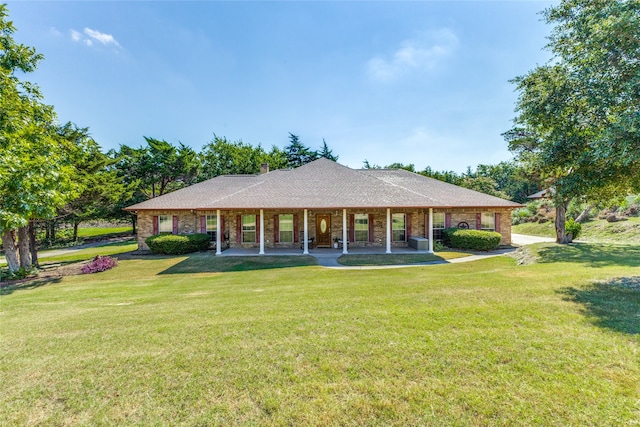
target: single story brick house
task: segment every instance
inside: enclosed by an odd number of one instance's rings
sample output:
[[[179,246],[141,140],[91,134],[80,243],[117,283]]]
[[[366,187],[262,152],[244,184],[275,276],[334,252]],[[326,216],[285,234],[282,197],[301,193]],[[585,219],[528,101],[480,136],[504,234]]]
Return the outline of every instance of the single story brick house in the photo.
[[[144,239],[160,232],[179,234],[203,232],[211,234],[218,255],[226,242],[232,247],[253,248],[260,254],[265,254],[265,248],[301,248],[306,255],[310,247],[333,247],[334,242],[339,242],[343,253],[348,253],[348,247],[383,246],[389,254],[394,247],[406,247],[410,240],[426,242],[429,251],[433,251],[433,241],[440,239],[443,228],[458,226],[499,232],[502,236],[501,244],[511,244],[511,210],[522,205],[513,202],[467,189],[404,170],[368,169],[356,170],[322,158],[294,169],[268,171],[268,166],[263,165],[260,175],[232,175],[220,176],[126,208],[138,217],[138,245],[141,250],[148,249]]]

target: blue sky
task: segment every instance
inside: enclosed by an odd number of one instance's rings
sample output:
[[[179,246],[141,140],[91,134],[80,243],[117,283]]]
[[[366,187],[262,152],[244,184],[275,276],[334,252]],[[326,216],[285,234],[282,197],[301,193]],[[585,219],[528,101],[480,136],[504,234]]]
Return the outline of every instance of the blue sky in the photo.
[[[512,158],[500,134],[511,127],[517,95],[509,80],[547,61],[550,53],[542,49],[551,28],[542,22],[539,12],[552,3],[537,1],[309,2],[110,2],[8,2],[9,16],[17,28],[16,41],[36,47],[45,57],[38,70],[25,78],[39,85],[48,104],[54,105],[61,122],[71,121],[88,129],[105,150],[123,145],[142,146],[144,136],[190,145],[198,151],[216,135],[268,148],[287,145],[289,132],[297,134],[305,145],[318,149],[324,138],[343,164],[360,168],[365,158],[372,164],[413,163],[419,169],[464,171],[467,166],[495,163]]]

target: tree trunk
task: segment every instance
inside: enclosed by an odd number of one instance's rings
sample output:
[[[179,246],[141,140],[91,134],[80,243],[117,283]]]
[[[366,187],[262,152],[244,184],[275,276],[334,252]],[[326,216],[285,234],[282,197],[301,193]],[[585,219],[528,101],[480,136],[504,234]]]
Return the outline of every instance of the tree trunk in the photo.
[[[15,243],[15,234],[14,230],[5,230],[2,234],[2,242],[9,272],[12,273],[19,269],[19,265],[17,253],[17,249]]]
[[[577,217],[575,221],[579,223],[581,223],[585,221],[590,212],[592,208],[592,205],[587,205],[587,206],[581,214]]]
[[[73,242],[76,242],[78,238],[78,230],[79,222],[75,217],[73,220]]]
[[[566,211],[568,206],[568,202],[556,202],[556,216],[555,220],[556,236],[556,243],[561,244],[566,244],[571,243],[571,239],[566,235],[566,230],[565,226],[566,222]]]
[[[37,252],[36,243],[36,237],[35,220],[29,220],[29,227],[28,227],[31,257],[32,265],[35,267],[39,267]]]
[[[50,245],[51,243],[52,245],[56,238],[56,228],[57,224],[55,219],[49,222],[50,230]]]
[[[19,228],[17,233],[18,237],[18,241],[17,242],[19,255],[20,267],[26,270],[31,270],[32,266],[32,262],[29,247],[29,234],[27,225]]]

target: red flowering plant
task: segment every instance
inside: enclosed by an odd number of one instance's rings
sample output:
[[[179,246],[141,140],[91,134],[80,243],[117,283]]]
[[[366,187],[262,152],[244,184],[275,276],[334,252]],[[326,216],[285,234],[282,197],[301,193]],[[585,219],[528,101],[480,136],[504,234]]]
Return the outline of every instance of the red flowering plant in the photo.
[[[103,256],[97,255],[90,263],[84,266],[81,270],[83,274],[88,274],[100,272],[108,270],[116,266],[117,264],[117,259],[107,256]]]

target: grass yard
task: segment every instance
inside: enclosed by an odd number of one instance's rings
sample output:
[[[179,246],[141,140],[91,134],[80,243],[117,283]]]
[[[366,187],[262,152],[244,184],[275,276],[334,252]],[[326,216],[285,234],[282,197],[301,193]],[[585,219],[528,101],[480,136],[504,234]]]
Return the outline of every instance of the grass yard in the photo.
[[[132,233],[132,226],[125,226],[123,227],[83,227],[78,229],[78,237],[84,238],[107,237],[115,235],[120,235],[129,233]]]
[[[598,220],[588,221],[582,224],[582,233],[578,239],[583,241],[620,243],[633,244],[640,244],[640,217],[631,217],[626,221],[610,223],[605,220]],[[555,226],[553,222],[547,222],[545,223],[525,223],[512,226],[513,233],[555,238]]]
[[[460,258],[472,255],[471,253],[448,251],[444,251],[431,254],[418,254],[414,253],[404,254],[353,254],[343,255],[338,258],[338,263],[345,266],[367,266],[390,265],[402,265],[423,263],[440,261],[457,258]]]
[[[536,245],[530,250],[539,262],[521,266],[511,257],[498,257],[469,263],[383,270],[333,270],[312,266],[270,268],[278,259],[251,271],[209,272],[205,260],[195,257],[133,257],[107,272],[7,288],[0,300],[2,363],[0,367],[0,425],[457,425],[636,425],[640,417],[640,245]]]

